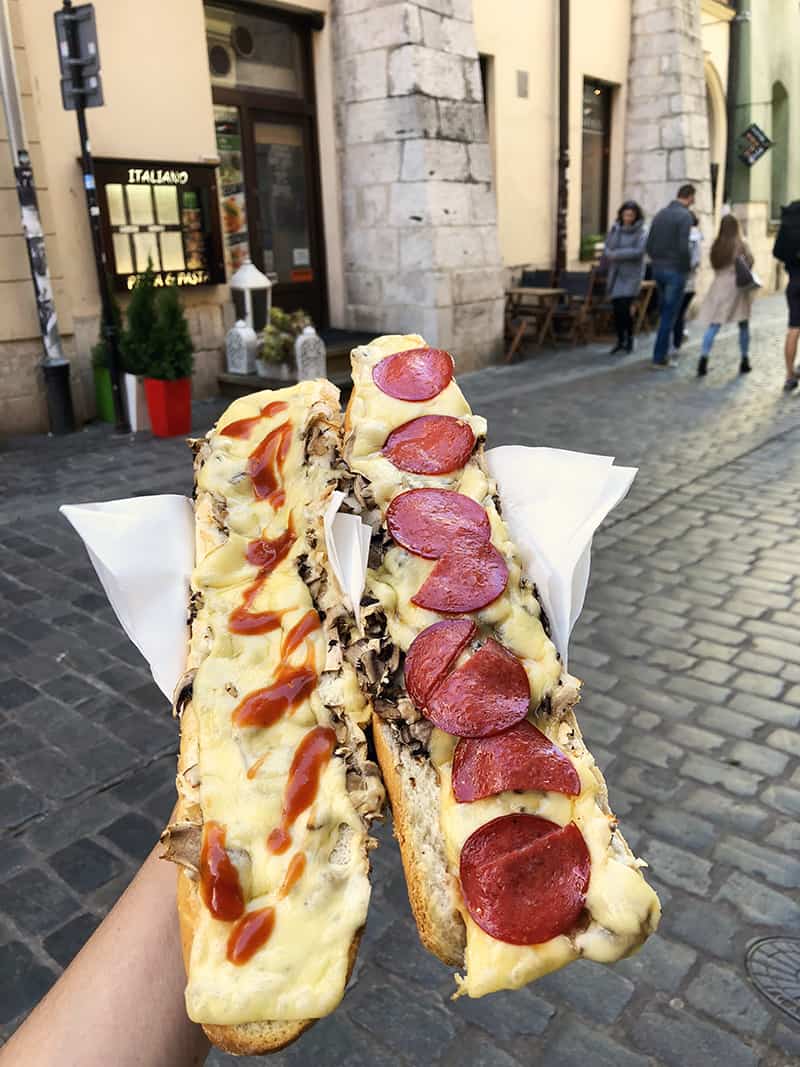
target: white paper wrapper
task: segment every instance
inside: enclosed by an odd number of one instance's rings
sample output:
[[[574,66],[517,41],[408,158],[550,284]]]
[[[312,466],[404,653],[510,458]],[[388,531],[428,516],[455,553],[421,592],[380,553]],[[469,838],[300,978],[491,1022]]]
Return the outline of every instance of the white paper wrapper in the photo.
[[[627,493],[637,470],[613,466],[613,458],[544,448],[505,446],[487,452],[489,468],[500,489],[504,517],[521,554],[526,573],[534,581],[551,624],[553,639],[566,664],[570,634],[582,608],[588,582],[592,536],[602,521]],[[188,641],[187,612],[189,581],[194,559],[194,522],[191,502],[185,497],[166,495],[78,505],[63,505],[60,510],[80,535],[122,627],[149,663],[155,682],[170,700],[185,667]],[[349,607],[360,603],[365,581],[371,531],[358,517],[338,512],[344,495],[335,493],[324,517],[326,544],[334,573]]]
[[[519,549],[526,574],[534,581],[551,626],[552,639],[567,666],[569,637],[582,609],[589,577],[591,544],[594,533],[609,513],[626,495],[637,472],[636,468],[614,467],[613,458],[561,450],[518,446],[503,446],[487,451],[488,468],[499,489],[503,514],[512,537]]]
[[[365,583],[371,533],[371,528],[354,515],[338,512],[345,495],[336,491],[332,496],[323,518],[327,550],[333,571],[343,593],[347,607],[352,611],[360,603]]]
[[[60,510],[81,537],[107,596],[125,632],[148,662],[156,684],[170,700],[185,667],[188,642],[187,615],[190,576],[194,565],[194,516],[191,501],[180,495],[160,495],[77,505],[63,505]]]

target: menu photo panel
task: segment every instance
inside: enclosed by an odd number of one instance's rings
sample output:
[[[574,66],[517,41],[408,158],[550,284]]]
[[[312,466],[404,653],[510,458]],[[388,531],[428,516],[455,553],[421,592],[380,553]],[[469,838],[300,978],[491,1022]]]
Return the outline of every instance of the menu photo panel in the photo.
[[[95,168],[101,211],[102,232],[112,283],[118,290],[131,290],[150,264],[155,273],[156,286],[172,285],[190,287],[225,283],[225,266],[219,212],[216,166],[212,164],[192,164],[115,159],[97,159]]]

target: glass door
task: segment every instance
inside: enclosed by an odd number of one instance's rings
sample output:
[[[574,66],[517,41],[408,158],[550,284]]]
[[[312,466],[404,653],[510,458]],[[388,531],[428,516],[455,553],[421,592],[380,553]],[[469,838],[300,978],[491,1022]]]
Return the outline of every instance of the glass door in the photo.
[[[585,78],[583,94],[582,149],[581,238],[604,236],[607,228],[610,143],[611,100],[612,86]]]
[[[308,136],[303,120],[272,119],[254,116],[253,135],[255,173],[254,192],[257,205],[256,240],[262,268],[274,280],[273,301],[286,310],[302,308],[310,313],[315,322],[320,322],[321,303],[318,262],[312,244],[314,231],[310,193]]]

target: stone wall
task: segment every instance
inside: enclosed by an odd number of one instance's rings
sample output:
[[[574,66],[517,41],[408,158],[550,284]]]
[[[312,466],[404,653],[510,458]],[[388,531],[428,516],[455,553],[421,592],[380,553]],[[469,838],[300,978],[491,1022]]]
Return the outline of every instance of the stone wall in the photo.
[[[700,5],[698,0],[632,0],[632,21],[625,150],[625,196],[639,200],[648,218],[674,198],[679,185],[690,181],[698,190],[695,212],[699,215],[707,241],[711,236],[712,203],[710,177],[709,136],[703,51],[701,37]]]
[[[431,343],[452,349],[461,370],[485,364],[495,356],[502,343],[503,275],[497,235],[496,209],[470,0],[334,0],[337,128],[343,209],[346,310],[349,327],[376,332],[419,332]]]

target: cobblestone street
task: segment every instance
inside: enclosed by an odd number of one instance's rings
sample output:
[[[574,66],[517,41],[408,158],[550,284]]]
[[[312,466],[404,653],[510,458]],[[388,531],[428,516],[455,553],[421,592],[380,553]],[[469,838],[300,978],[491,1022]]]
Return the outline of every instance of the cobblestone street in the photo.
[[[570,669],[586,683],[579,717],[589,745],[609,778],[610,798],[628,841],[648,863],[664,909],[663,925],[639,955],[610,968],[582,961],[519,992],[451,1002],[451,973],[419,947],[389,826],[380,829],[381,847],[373,853],[373,903],[357,966],[342,1008],[271,1063],[345,1067],[375,1064],[582,1067],[787,1066],[800,1060],[800,1002],[794,1020],[756,992],[745,972],[746,947],[759,936],[800,936],[800,644],[797,639],[800,605],[800,397],[782,394],[785,306],[781,297],[759,301],[754,321],[751,375],[739,377],[735,330],[721,333],[706,380],[696,380],[697,328],[679,369],[655,374],[649,366],[649,338],[618,364],[600,346],[531,356],[526,362],[465,376],[462,383],[474,408],[489,419],[490,443],[542,444],[610,454],[641,469],[630,495],[595,539],[591,586],[571,648]],[[114,619],[81,543],[56,510],[60,503],[191,490],[191,458],[183,441],[116,438],[107,427],[93,427],[69,439],[16,439],[0,450],[0,836],[0,1037],[7,1037],[60,973],[119,895],[154,842],[172,807],[176,727],[143,662]],[[222,405],[196,406],[196,430],[206,430]],[[214,1053],[209,1064],[234,1064],[235,1059]]]

